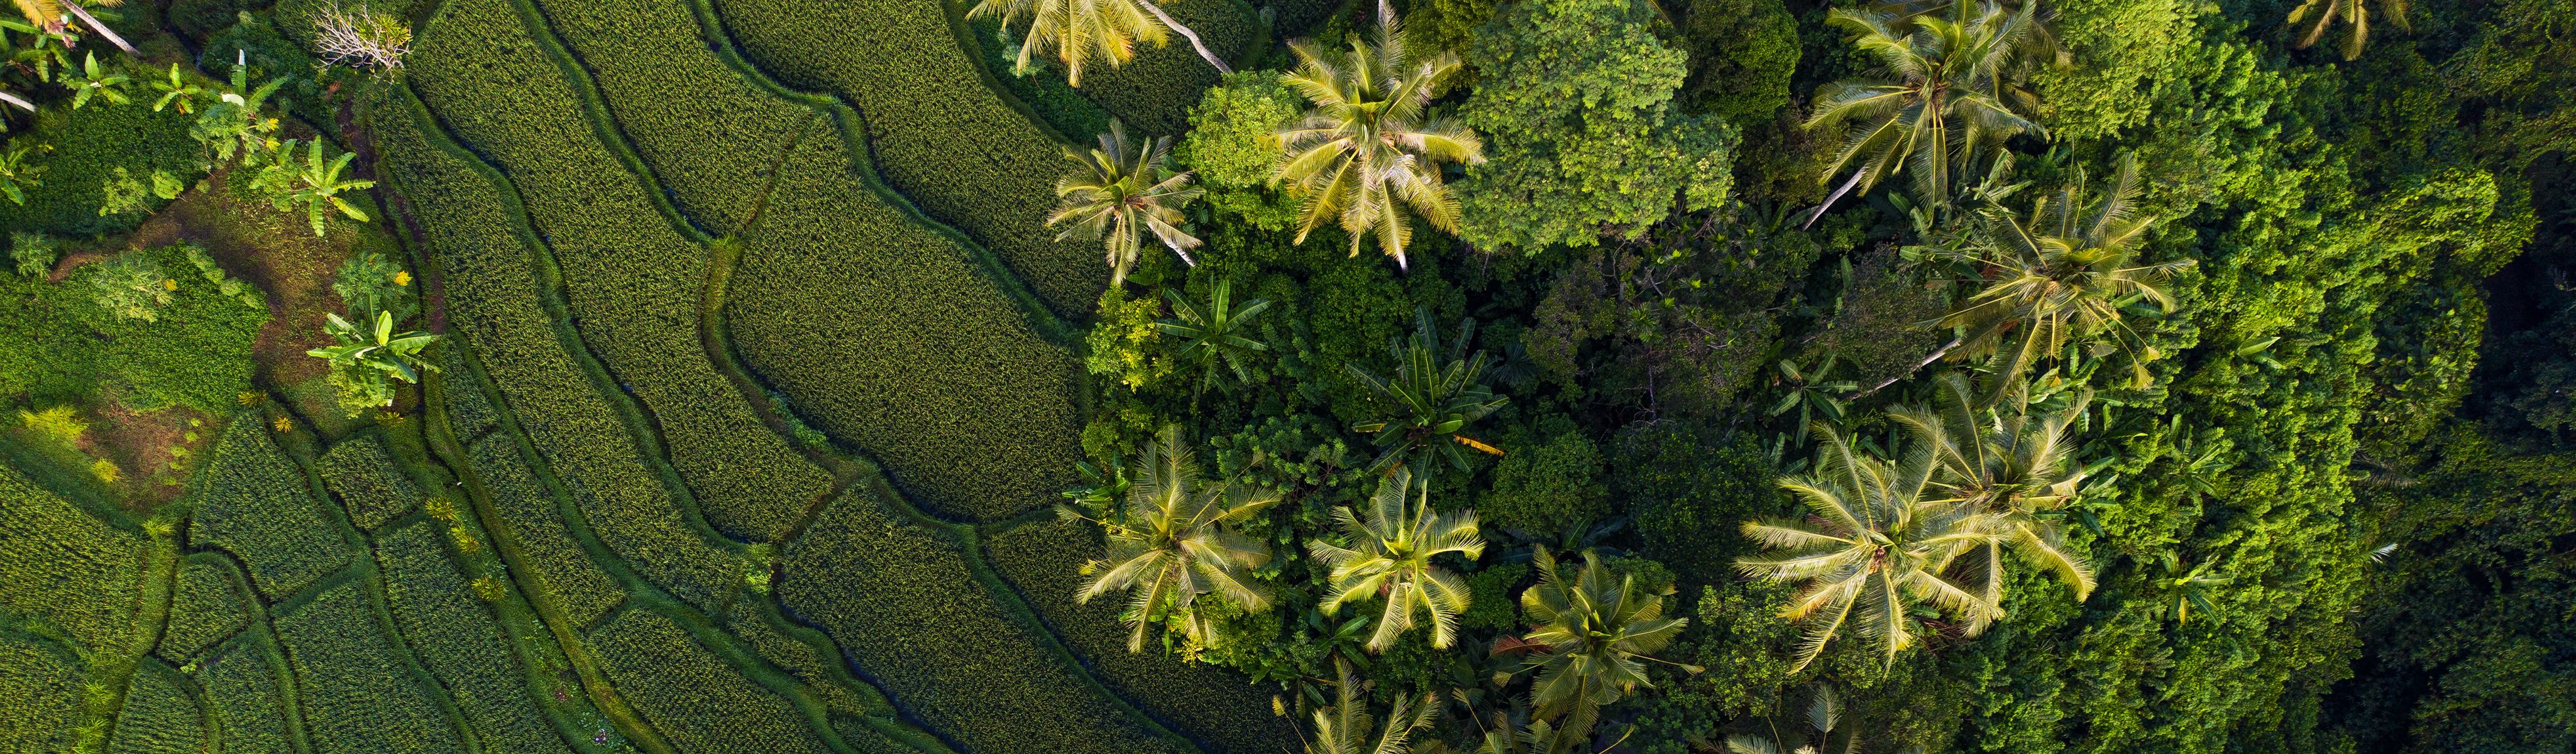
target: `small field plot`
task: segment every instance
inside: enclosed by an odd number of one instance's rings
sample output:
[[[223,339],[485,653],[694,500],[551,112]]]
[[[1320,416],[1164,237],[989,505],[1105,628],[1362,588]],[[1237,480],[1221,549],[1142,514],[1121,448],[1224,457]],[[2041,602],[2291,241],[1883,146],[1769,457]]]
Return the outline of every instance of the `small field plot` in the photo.
[[[567,754],[571,751],[537,706],[529,677],[521,674],[507,639],[468,584],[443,555],[440,528],[434,521],[405,526],[378,538],[374,550],[386,582],[392,612],[406,642],[445,688],[487,751],[520,754]]]
[[[291,698],[281,691],[283,677],[270,659],[269,649],[263,637],[247,637],[226,643],[200,661],[193,676],[206,693],[209,708],[225,754],[284,754],[298,750],[293,743],[302,733],[291,727],[286,715],[292,704]]]
[[[123,705],[118,715],[108,751],[112,754],[199,754],[207,743],[203,710],[182,688],[177,671],[157,662],[145,660],[130,679]]]
[[[184,560],[172,590],[172,605],[155,654],[174,662],[183,663],[240,632],[248,625],[249,615],[231,570],[220,554],[202,553]]]
[[[420,505],[423,493],[403,472],[378,436],[370,434],[343,442],[323,455],[318,465],[326,486],[348,511],[354,525],[363,530],[378,529]]]
[[[69,647],[19,632],[5,623],[0,623],[0,752],[53,752],[69,750],[75,742],[70,721],[77,720],[81,705],[83,667]]]
[[[333,587],[291,613],[276,619],[276,629],[294,666],[302,712],[315,754],[385,754],[389,752],[447,752],[463,750],[456,728],[389,643],[361,585],[353,581]]]
[[[783,754],[832,751],[805,726],[804,720],[788,702],[749,680],[702,647],[672,619],[648,610],[628,609],[590,635],[607,676],[623,696],[681,751],[714,754]]]
[[[131,630],[132,616],[144,554],[141,542],[44,490],[5,465],[0,465],[0,611],[38,620],[82,645],[82,651],[124,651],[122,644]]]
[[[256,587],[271,601],[295,594],[325,575],[348,565],[354,555],[338,527],[324,515],[306,477],[270,438],[270,428],[257,412],[243,411],[232,422],[220,440],[190,526],[193,546],[219,548],[246,565]]]

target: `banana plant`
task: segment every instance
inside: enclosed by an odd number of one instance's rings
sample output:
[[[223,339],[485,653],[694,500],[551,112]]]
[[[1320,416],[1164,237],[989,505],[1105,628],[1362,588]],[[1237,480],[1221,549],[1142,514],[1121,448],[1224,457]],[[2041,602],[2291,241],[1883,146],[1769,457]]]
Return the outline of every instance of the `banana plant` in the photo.
[[[356,154],[343,153],[335,159],[326,162],[323,157],[323,143],[317,139],[311,142],[300,165],[294,158],[296,140],[289,140],[281,148],[276,162],[264,170],[253,184],[270,192],[273,205],[278,211],[291,211],[298,205],[303,205],[316,238],[326,236],[329,212],[334,209],[356,222],[369,222],[369,215],[340,196],[344,192],[353,192],[375,186],[374,180],[342,179],[342,173]]]
[[[1857,383],[1849,380],[1827,380],[1839,360],[1839,355],[1828,351],[1817,364],[1804,367],[1792,360],[1782,359],[1777,366],[1780,375],[1774,379],[1774,385],[1784,388],[1784,396],[1767,411],[1768,416],[1779,417],[1795,407],[1800,415],[1796,426],[1807,427],[1817,415],[1830,422],[1842,422],[1845,403],[1839,396],[1857,390]]]
[[[66,84],[75,90],[71,108],[77,110],[84,106],[94,97],[101,98],[118,105],[129,103],[131,98],[124,91],[131,82],[131,78],[111,67],[102,68],[94,52],[87,54],[79,77],[66,80]]]
[[[407,383],[418,383],[422,372],[436,372],[440,370],[421,356],[422,351],[437,341],[440,336],[418,331],[394,332],[395,320],[390,312],[379,312],[372,330],[352,323],[335,313],[328,313],[325,328],[338,345],[308,350],[308,356],[326,359],[337,370],[371,370]]]
[[[32,151],[29,146],[22,144],[0,153],[0,196],[4,196],[16,204],[23,205],[25,201],[24,189],[41,185],[39,178],[45,170],[44,166],[26,164],[26,158]]]
[[[163,93],[152,109],[158,112],[175,105],[182,114],[194,114],[196,110],[196,100],[211,91],[182,76],[179,66],[175,62],[169,65],[167,81],[157,81],[152,84],[153,89]]]

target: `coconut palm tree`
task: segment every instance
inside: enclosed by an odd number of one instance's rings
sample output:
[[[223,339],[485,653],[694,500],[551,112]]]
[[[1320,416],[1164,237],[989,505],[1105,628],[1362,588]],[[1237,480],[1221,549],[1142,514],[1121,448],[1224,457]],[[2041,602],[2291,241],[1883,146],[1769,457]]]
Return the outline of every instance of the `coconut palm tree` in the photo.
[[[1166,29],[1182,34],[1200,56],[1221,73],[1231,73],[1230,67],[1210,50],[1195,32],[1174,19],[1153,0],[981,0],[968,11],[969,20],[998,16],[1006,29],[1026,16],[1031,20],[1017,53],[1014,69],[1023,73],[1032,70],[1033,58],[1050,53],[1067,68],[1068,85],[1079,87],[1085,67],[1093,60],[1104,61],[1114,68],[1132,59],[1137,41],[1150,42],[1159,46],[1167,43]]]
[[[1130,144],[1121,122],[1112,119],[1109,132],[1098,136],[1098,148],[1086,151],[1066,147],[1064,155],[1081,166],[1058,181],[1059,208],[1047,218],[1047,225],[1072,223],[1056,237],[1061,240],[1084,236],[1102,239],[1113,274],[1112,286],[1120,285],[1140,254],[1143,235],[1148,232],[1188,263],[1195,264],[1186,251],[1202,242],[1178,227],[1183,220],[1179,208],[1203,192],[1192,186],[1189,172],[1171,173],[1168,163],[1170,137],[1156,138],[1142,144]]]
[[[2173,273],[2193,267],[2194,259],[2142,264],[2134,247],[2158,218],[2134,213],[2139,187],[2134,154],[2120,158],[2110,183],[2100,191],[2089,193],[2082,170],[2051,196],[2038,198],[2025,221],[2001,206],[1986,209],[1975,241],[1962,251],[1948,251],[1982,272],[1982,288],[1939,324],[1966,329],[1966,336],[1953,344],[1972,349],[2010,348],[2009,357],[2000,374],[2018,375],[2042,355],[2058,353],[2074,340],[2105,336],[2128,354],[2133,384],[2143,388],[2150,379],[2144,365],[2160,355],[2127,325],[2122,308],[2140,301],[2169,312],[2175,303],[2162,286]]]
[[[1480,557],[1485,545],[1473,510],[1437,514],[1428,503],[1428,483],[1417,484],[1410,470],[1400,469],[1383,479],[1364,516],[1345,505],[1333,511],[1338,531],[1349,546],[1338,546],[1320,538],[1307,542],[1312,555],[1330,568],[1331,591],[1320,607],[1327,614],[1336,614],[1345,603],[1383,596],[1384,606],[1367,646],[1370,651],[1383,651],[1416,625],[1417,615],[1427,613],[1433,628],[1432,647],[1445,649],[1454,641],[1457,617],[1469,607],[1470,592],[1461,577],[1432,561],[1438,555],[1454,552],[1471,561]]]
[[[1444,351],[1427,307],[1416,311],[1417,327],[1410,342],[1390,340],[1389,355],[1397,365],[1392,379],[1382,379],[1355,364],[1344,363],[1347,372],[1394,409],[1391,418],[1353,425],[1354,432],[1373,433],[1382,452],[1368,469],[1378,472],[1426,455],[1441,455],[1463,472],[1467,467],[1461,446],[1500,456],[1501,450],[1460,433],[1466,424],[1488,415],[1508,403],[1508,397],[1495,395],[1481,380],[1492,360],[1487,352],[1465,353],[1475,331],[1474,319],[1463,320],[1459,337]]]
[[[1794,739],[1779,735],[1776,722],[1772,724],[1774,737],[1767,738],[1751,734],[1730,735],[1725,742],[1726,750],[1734,754],[1814,754],[1837,751],[1841,754],[1859,754],[1862,736],[1855,732],[1845,733],[1838,748],[1832,745],[1837,729],[1841,728],[1847,711],[1839,696],[1828,686],[1819,686],[1809,704],[1806,719],[1808,729],[1805,743],[1793,745]]]
[[[1914,643],[1919,629],[1910,613],[1917,603],[1967,615],[1972,629],[1993,619],[1999,611],[1994,594],[1980,592],[1944,576],[1962,556],[1995,538],[1985,513],[1976,506],[1939,500],[1928,487],[1939,463],[1935,448],[1918,444],[1898,463],[1863,454],[1829,425],[1819,423],[1810,427],[1822,446],[1816,473],[1782,478],[1779,485],[1797,496],[1809,513],[1804,518],[1777,518],[1746,522],[1741,531],[1768,550],[1785,550],[1782,554],[1739,559],[1738,570],[1749,578],[1806,582],[1806,588],[1780,615],[1808,624],[1791,672],[1802,670],[1846,624],[1856,623],[1860,634],[1874,643],[1890,668],[1897,654]]]
[[[2285,24],[2298,25],[2313,18],[2313,23],[2294,46],[2303,50],[2319,42],[2330,26],[2339,18],[2350,21],[2350,28],[2341,46],[2342,57],[2347,61],[2357,59],[2370,34],[2371,14],[2364,0],[2305,0],[2288,15]],[[2406,0],[2380,0],[2385,15],[2403,31],[2412,31],[2407,18],[2409,8]]]
[[[1213,643],[1216,636],[1205,618],[1193,610],[1196,597],[1212,591],[1250,610],[1267,609],[1271,599],[1266,589],[1250,581],[1247,572],[1271,558],[1267,545],[1234,532],[1230,528],[1281,500],[1278,493],[1232,479],[1205,480],[1193,454],[1181,441],[1179,426],[1173,425],[1143,447],[1136,477],[1130,482],[1124,507],[1105,524],[1109,553],[1082,566],[1089,580],[1075,593],[1081,604],[1112,591],[1129,591],[1130,606],[1124,617],[1131,628],[1129,651],[1141,653],[1149,625],[1167,615],[1183,616],[1188,634],[1204,643]],[[1067,516],[1080,516],[1069,508],[1062,509]]]
[[[128,55],[138,54],[136,49],[111,29],[100,22],[75,0],[12,0],[21,15],[41,33],[61,37],[68,25],[67,17],[77,19],[94,33],[105,38]],[[122,6],[122,0],[98,0],[97,4],[108,7]]]
[[[1251,323],[1269,308],[1272,302],[1263,298],[1245,302],[1238,309],[1232,302],[1231,279],[1220,279],[1214,285],[1212,300],[1203,308],[1169,287],[1163,292],[1178,318],[1158,321],[1154,327],[1161,333],[1186,339],[1178,355],[1183,359],[1198,363],[1202,371],[1201,391],[1212,381],[1220,362],[1231,368],[1237,379],[1249,385],[1253,378],[1246,364],[1256,354],[1268,351],[1269,345],[1249,335]]]
[[[1808,219],[1810,225],[1840,197],[1856,189],[1865,193],[1888,177],[1911,168],[1917,196],[1928,202],[1946,202],[1953,175],[1971,169],[1977,152],[2013,134],[2046,130],[2017,110],[2007,73],[2032,31],[2037,3],[2025,3],[2018,13],[1991,2],[1975,4],[1959,0],[1948,15],[1835,9],[1828,22],[1852,31],[1855,45],[1881,60],[1881,69],[1867,76],[1830,83],[1817,92],[1806,128],[1837,128],[1847,135],[1823,181],[1850,169],[1849,177]]]
[[[1354,675],[1348,660],[1336,657],[1335,662],[1338,674],[1336,704],[1319,708],[1313,712],[1314,736],[1305,744],[1305,754],[1405,754],[1411,734],[1429,727],[1439,706],[1436,696],[1424,696],[1417,707],[1409,696],[1399,696],[1382,730],[1368,711],[1364,680]]]
[[[1441,85],[1464,66],[1455,53],[1445,51],[1418,62],[1407,53],[1395,16],[1383,9],[1374,43],[1353,40],[1347,53],[1329,52],[1304,39],[1290,45],[1301,66],[1281,78],[1312,104],[1300,121],[1277,135],[1287,153],[1272,184],[1286,183],[1302,199],[1297,244],[1328,219],[1336,220],[1351,239],[1351,256],[1358,256],[1366,237],[1374,233],[1379,249],[1405,267],[1413,216],[1442,231],[1455,231],[1460,205],[1441,180],[1440,162],[1482,163],[1481,143],[1471,130],[1428,115],[1428,104]]]
[[[1634,575],[1614,575],[1595,551],[1584,551],[1585,565],[1571,581],[1564,577],[1554,556],[1542,545],[1533,553],[1541,582],[1522,593],[1521,607],[1537,625],[1521,640],[1545,647],[1525,660],[1525,667],[1540,669],[1532,691],[1538,717],[1559,720],[1564,731],[1589,731],[1599,708],[1642,686],[1651,686],[1640,660],[1668,645],[1688,623],[1688,619],[1663,617],[1663,598],[1672,592],[1670,585],[1654,591],[1638,583]],[[1695,673],[1700,668],[1681,666]]]
[[[2033,406],[2027,385],[2015,380],[2003,386],[1990,402],[1980,398],[1967,375],[1949,371],[1935,378],[1936,406],[1901,406],[1889,411],[1890,417],[1908,428],[1919,446],[1932,448],[1938,467],[1926,502],[1964,504],[1985,511],[1994,537],[1967,554],[1967,562],[1986,578],[1976,592],[2001,594],[2001,551],[2008,548],[2069,584],[2081,602],[2095,585],[2092,566],[2082,555],[2069,551],[2057,522],[2045,516],[2074,500],[2086,474],[2073,460],[2072,425],[2082,419],[2092,394],[2081,389],[2053,407]],[[1982,632],[1989,614],[1973,614],[1969,631]]]

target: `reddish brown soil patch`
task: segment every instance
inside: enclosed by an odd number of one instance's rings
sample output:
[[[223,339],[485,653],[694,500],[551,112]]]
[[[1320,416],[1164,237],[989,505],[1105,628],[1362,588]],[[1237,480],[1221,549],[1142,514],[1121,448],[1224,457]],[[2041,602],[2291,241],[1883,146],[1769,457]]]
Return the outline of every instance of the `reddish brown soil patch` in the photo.
[[[115,395],[103,395],[91,412],[93,421],[90,433],[83,437],[80,449],[91,456],[107,458],[124,472],[116,486],[128,509],[146,513],[184,493],[184,485],[199,454],[210,449],[217,432],[205,416],[190,408],[174,407],[148,412],[133,412]]]

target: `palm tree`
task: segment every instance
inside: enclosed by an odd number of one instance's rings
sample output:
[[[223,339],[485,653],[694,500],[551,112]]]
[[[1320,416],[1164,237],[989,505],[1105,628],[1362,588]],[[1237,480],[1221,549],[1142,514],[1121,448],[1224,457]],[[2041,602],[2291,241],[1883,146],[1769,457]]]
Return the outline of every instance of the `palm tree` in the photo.
[[[1437,697],[1425,695],[1417,708],[1410,697],[1399,696],[1383,730],[1377,729],[1377,722],[1368,712],[1366,699],[1362,694],[1366,682],[1354,675],[1348,660],[1336,657],[1335,662],[1338,674],[1336,704],[1313,711],[1314,736],[1305,746],[1305,754],[1403,754],[1413,733],[1428,728],[1439,706]]]
[[[1849,135],[1822,179],[1852,169],[1850,176],[1807,220],[1810,226],[1838,199],[1855,188],[1865,193],[1884,179],[1912,167],[1916,193],[1927,202],[1946,202],[1953,174],[1971,169],[1977,151],[2014,134],[2046,130],[2016,110],[2007,80],[2008,69],[2035,26],[2036,3],[2026,3],[2018,13],[1989,2],[1976,5],[1960,0],[1948,16],[1835,9],[1828,22],[1853,31],[1855,45],[1881,59],[1882,69],[1872,75],[1830,83],[1818,91],[1806,128],[1841,126]]]
[[[1203,307],[1168,288],[1163,292],[1178,318],[1158,321],[1154,327],[1161,333],[1187,339],[1178,354],[1182,359],[1195,361],[1202,369],[1201,390],[1214,378],[1219,361],[1230,367],[1240,381],[1249,384],[1253,379],[1246,364],[1255,354],[1268,351],[1269,345],[1248,334],[1251,323],[1272,305],[1268,299],[1255,299],[1235,308],[1231,295],[1231,278],[1215,282],[1212,300]]]
[[[1578,754],[1579,748],[1590,740],[1589,732],[1559,727],[1547,720],[1531,720],[1516,725],[1511,714],[1497,712],[1495,726],[1487,730],[1474,754]]]
[[[1032,20],[1015,59],[1015,69],[1022,74],[1032,69],[1033,59],[1052,50],[1055,58],[1067,68],[1069,86],[1079,87],[1084,68],[1091,60],[1104,60],[1114,68],[1133,58],[1135,43],[1143,40],[1159,46],[1167,43],[1166,29],[1181,33],[1200,56],[1221,73],[1231,73],[1231,68],[1208,48],[1196,33],[1167,14],[1154,0],[981,0],[967,12],[969,20],[997,16],[1006,28],[1025,16]]]
[[[1793,746],[1787,737],[1780,736],[1774,723],[1774,738],[1765,738],[1750,734],[1735,734],[1725,740],[1725,749],[1733,754],[1814,754],[1836,750],[1831,744],[1837,729],[1841,727],[1846,710],[1838,695],[1828,686],[1819,686],[1807,710],[1808,737],[1804,744]],[[1844,735],[1839,754],[1859,754],[1862,736],[1855,732]]]
[[[1639,585],[1634,575],[1614,575],[1593,550],[1584,552],[1585,565],[1571,582],[1564,578],[1553,555],[1542,545],[1533,554],[1541,582],[1521,594],[1521,607],[1537,625],[1522,640],[1546,646],[1525,660],[1525,666],[1541,669],[1532,689],[1538,717],[1564,720],[1563,729],[1576,732],[1589,731],[1599,708],[1640,687],[1651,685],[1639,660],[1669,644],[1689,622],[1686,618],[1664,618],[1662,599],[1672,591],[1668,585],[1658,592]],[[1700,668],[1681,666],[1695,673]]]
[[[2369,37],[2371,14],[2364,0],[2305,0],[2288,15],[2285,24],[2297,25],[2313,17],[2314,23],[2300,38],[2294,47],[2305,50],[2317,43],[2338,18],[2350,20],[2351,27],[2341,47],[2343,60],[2356,60]],[[2401,30],[2410,31],[2407,0],[2380,0],[2385,14],[2392,19]]]
[[[1348,373],[1395,409],[1390,419],[1354,424],[1354,432],[1373,433],[1382,452],[1368,469],[1377,472],[1403,463],[1416,454],[1440,454],[1462,471],[1466,469],[1466,457],[1457,449],[1462,446],[1501,456],[1502,451],[1460,433],[1465,424],[1488,415],[1508,403],[1508,397],[1495,395],[1480,380],[1493,359],[1481,350],[1471,357],[1465,351],[1475,332],[1474,319],[1463,320],[1459,337],[1444,352],[1427,308],[1417,309],[1417,327],[1410,342],[1390,340],[1389,355],[1397,365],[1392,380],[1381,379],[1355,364],[1344,363]]]
[[[2182,561],[2170,551],[2160,556],[2162,575],[2153,581],[2154,587],[2163,593],[2162,609],[2179,624],[2186,624],[2194,611],[2213,612],[2217,609],[2209,596],[2213,589],[2233,584],[2234,578],[2215,576],[2208,573],[2212,563],[2204,562],[2186,569]]]
[[[1417,613],[1428,613],[1433,629],[1432,647],[1447,649],[1455,638],[1457,616],[1469,607],[1470,591],[1460,576],[1432,562],[1437,555],[1454,552],[1471,561],[1480,557],[1485,545],[1473,510],[1437,514],[1428,503],[1428,482],[1416,486],[1413,473],[1400,468],[1381,482],[1364,518],[1346,505],[1333,511],[1338,530],[1349,546],[1337,546],[1321,538],[1308,541],[1310,553],[1330,568],[1331,592],[1319,607],[1327,614],[1335,614],[1348,602],[1382,596],[1386,601],[1367,649],[1382,652],[1415,625]]]
[[[1141,653],[1149,625],[1167,614],[1185,616],[1188,635],[1207,644],[1217,637],[1206,620],[1192,609],[1198,595],[1212,591],[1253,611],[1269,607],[1269,592],[1249,579],[1248,571],[1269,561],[1268,546],[1229,529],[1281,500],[1278,493],[1232,479],[1213,481],[1204,479],[1193,453],[1182,444],[1178,425],[1166,427],[1155,441],[1144,445],[1138,476],[1130,484],[1124,509],[1105,525],[1109,546],[1107,557],[1084,564],[1083,573],[1091,577],[1074,596],[1080,604],[1116,590],[1130,591],[1130,606],[1124,618],[1131,627],[1129,651]]]
[[[2190,259],[2151,264],[2138,263],[2134,246],[2158,218],[2133,213],[2139,189],[2134,154],[2120,158],[2110,185],[2088,195],[2083,170],[2052,196],[2038,199],[2025,222],[1999,206],[1985,210],[1980,232],[1962,260],[1982,271],[1984,287],[1939,324],[1966,329],[1966,336],[1953,344],[1973,348],[2012,347],[2003,375],[2018,375],[2041,355],[2059,353],[2070,341],[2106,334],[2129,355],[2134,385],[2144,387],[2150,379],[2143,364],[2159,356],[2126,325],[2122,308],[2140,300],[2170,313],[2175,303],[2162,286],[2171,274],[2194,266]],[[2017,341],[2008,347],[2000,345],[2008,334]]]
[[[1441,180],[1441,162],[1482,163],[1481,143],[1473,132],[1443,119],[1428,118],[1427,108],[1437,88],[1464,66],[1454,53],[1445,51],[1417,63],[1407,53],[1395,17],[1384,11],[1374,44],[1353,40],[1347,53],[1331,53],[1304,39],[1290,45],[1301,66],[1281,79],[1312,103],[1302,120],[1277,135],[1287,153],[1272,184],[1287,183],[1302,199],[1297,244],[1328,218],[1336,219],[1351,238],[1351,256],[1358,256],[1366,236],[1375,233],[1380,250],[1406,267],[1405,251],[1412,232],[1408,218],[1416,216],[1443,232],[1456,230],[1459,204]]]
[[[1047,218],[1047,225],[1074,223],[1057,236],[1059,241],[1085,235],[1103,240],[1115,286],[1121,284],[1140,254],[1142,236],[1148,231],[1188,263],[1195,264],[1186,251],[1202,242],[1181,229],[1180,206],[1199,196],[1203,190],[1190,187],[1190,173],[1172,173],[1167,163],[1171,137],[1160,137],[1140,145],[1131,145],[1120,122],[1112,119],[1109,132],[1098,136],[1099,147],[1085,152],[1068,147],[1063,154],[1081,166],[1058,181],[1059,208]]]
[[[1797,653],[1793,674],[1813,661],[1829,640],[1857,615],[1860,634],[1878,644],[1887,666],[1916,640],[1915,603],[1967,614],[1974,629],[1999,613],[1994,594],[1976,592],[1943,576],[1962,555],[1995,538],[1983,512],[1971,505],[1936,500],[1925,494],[1939,463],[1934,448],[1919,444],[1898,463],[1863,455],[1829,425],[1819,423],[1811,427],[1821,446],[1818,473],[1782,478],[1781,487],[1795,494],[1810,513],[1805,517],[1765,519],[1745,523],[1743,533],[1767,549],[1787,550],[1781,555],[1739,559],[1738,568],[1745,576],[1769,580],[1807,582],[1807,588],[1780,615],[1809,624]]]
[[[1938,407],[1904,406],[1890,410],[1889,417],[1908,427],[1919,446],[1932,448],[1938,468],[1932,486],[1937,492],[1925,502],[1963,504],[1985,511],[1994,539],[1979,545],[1967,558],[1987,579],[1977,590],[1990,595],[2001,593],[2001,550],[2007,548],[2069,583],[2080,603],[2095,585],[2092,565],[2081,555],[2068,551],[2058,524],[2044,515],[2062,508],[2076,497],[2086,471],[2072,460],[2071,425],[2083,418],[2091,393],[2082,389],[2053,409],[2033,406],[2027,386],[2016,379],[2002,387],[1991,403],[1980,399],[1966,374],[1948,371],[1934,379]],[[1982,631],[1987,614],[1971,615],[1970,633]]]
[[[108,27],[101,23],[75,0],[12,0],[22,16],[44,34],[60,36],[67,25],[66,15],[79,20],[94,33],[104,37],[128,55],[138,54],[137,50]],[[98,5],[116,7],[122,5],[122,0],[99,0]]]

